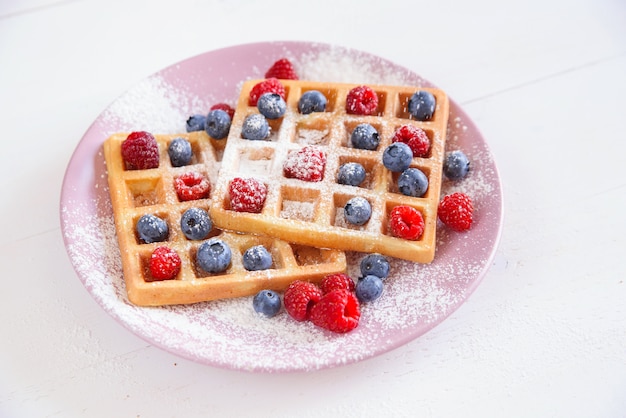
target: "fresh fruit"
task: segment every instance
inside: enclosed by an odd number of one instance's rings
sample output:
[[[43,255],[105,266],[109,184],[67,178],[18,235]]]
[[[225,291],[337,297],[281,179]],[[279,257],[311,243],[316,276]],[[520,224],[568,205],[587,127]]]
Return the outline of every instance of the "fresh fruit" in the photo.
[[[196,255],[196,265],[202,270],[209,273],[220,273],[226,270],[229,266],[231,262],[232,254],[230,247],[222,240],[218,238],[212,238],[203,242],[198,248]]]
[[[136,231],[140,241],[146,244],[165,241],[169,235],[169,228],[166,221],[153,214],[143,214],[136,223]]]
[[[428,189],[429,182],[427,177],[419,168],[408,168],[399,175],[397,182],[398,189],[403,195],[415,197],[422,197]]]
[[[168,147],[168,153],[172,166],[177,167],[188,165],[191,161],[193,154],[191,144],[186,139],[178,137],[173,139],[170,143]]]
[[[273,263],[272,256],[268,250],[262,245],[257,245],[247,249],[244,253],[242,261],[245,269],[249,271],[265,270],[271,268]]]
[[[191,171],[174,178],[174,187],[178,197],[182,201],[186,201],[202,199],[208,197],[210,192],[211,186],[207,178],[203,175],[197,172]]]
[[[390,269],[390,264],[387,258],[377,253],[369,254],[362,259],[360,263],[360,270],[363,277],[369,275],[373,275],[383,279],[387,277],[389,273]]]
[[[365,169],[361,164],[354,162],[348,162],[340,166],[337,177],[337,182],[341,184],[354,186],[358,186],[364,181],[366,177],[366,173]]]
[[[139,170],[155,168],[159,167],[159,152],[158,145],[155,138],[151,133],[143,131],[137,131],[129,134],[127,138],[122,142],[121,147],[122,158],[124,162],[127,170]]]
[[[433,94],[425,90],[421,90],[414,93],[408,101],[408,111],[414,119],[421,121],[426,121],[432,119],[436,105],[436,100]]]
[[[303,93],[298,102],[298,109],[301,114],[309,114],[315,112],[325,112],[327,104],[327,99],[325,95],[319,91],[315,90],[310,90]]]
[[[254,178],[242,178],[239,177],[232,179],[229,185],[230,207],[233,211],[242,212],[259,213],[263,208],[267,194],[267,186],[263,183]]]
[[[395,142],[386,147],[383,152],[382,161],[384,166],[389,170],[393,172],[402,172],[408,168],[412,162],[413,156],[411,148],[406,144],[402,142]]]
[[[458,150],[454,150],[447,153],[444,160],[443,167],[443,172],[446,177],[451,180],[458,180],[462,179],[467,176],[470,168],[470,162],[468,158],[462,151]]]
[[[296,280],[289,285],[285,291],[283,297],[283,302],[286,310],[291,317],[298,321],[304,321],[309,319],[312,307],[319,301],[322,296],[321,291],[318,286],[312,283],[304,281]]]
[[[270,127],[267,121],[266,117],[261,114],[251,114],[245,118],[242,124],[241,132],[244,139],[253,140],[264,140],[269,136],[270,132]]]
[[[358,196],[352,198],[345,204],[344,209],[344,214],[345,218],[349,223],[360,226],[365,224],[370,219],[372,212],[371,206],[368,200],[362,197]]]
[[[382,278],[374,275],[366,275],[358,280],[356,284],[355,291],[356,296],[360,302],[366,303],[367,302],[371,302],[377,299],[381,296],[384,287]]]
[[[324,152],[317,148],[312,146],[306,146],[296,151],[290,151],[283,165],[283,172],[286,178],[295,178],[303,181],[314,182],[318,182],[322,180],[324,176],[324,171],[326,163],[326,156]]]
[[[389,217],[389,226],[391,234],[399,238],[410,240],[418,240],[421,236],[424,230],[424,220],[422,214],[416,209],[410,206],[402,205],[397,205],[391,211]]]
[[[350,90],[346,99],[346,112],[350,114],[361,115],[372,115],[375,113],[378,106],[378,96],[374,90],[367,86],[359,86]]]
[[[351,142],[353,147],[355,148],[367,150],[377,150],[380,140],[378,131],[371,125],[366,123],[362,123],[355,127],[351,134]]]
[[[277,315],[281,308],[282,304],[279,294],[272,290],[265,289],[258,292],[253,298],[253,307],[256,312],[264,316],[269,318],[273,317]]]
[[[201,131],[205,130],[206,115],[196,114],[189,117],[186,122],[186,131],[188,132]]]
[[[428,155],[430,148],[430,140],[426,132],[421,128],[411,125],[403,125],[396,130],[392,138],[392,142],[399,142],[406,143],[411,149],[414,157],[425,157]]]
[[[463,193],[457,192],[443,197],[438,206],[438,217],[447,226],[456,231],[464,231],[471,228],[473,221],[473,204],[470,197]]]
[[[280,81],[276,78],[268,78],[258,83],[251,89],[248,103],[250,107],[251,106],[257,106],[258,99],[265,93],[274,93],[279,94],[286,101],[286,91],[284,87]]]
[[[285,114],[286,110],[286,104],[284,99],[279,95],[275,93],[264,93],[259,99],[257,103],[257,107],[260,113],[268,119],[276,119],[281,118]]]
[[[175,278],[181,268],[181,259],[177,252],[165,246],[158,247],[152,252],[149,263],[150,274],[152,279],[159,280],[169,280]]]
[[[233,119],[235,111],[236,110],[229,105],[230,104],[224,103],[218,103],[213,105],[212,105],[209,110],[209,111],[216,110],[222,110],[226,112],[229,116],[231,120]]]
[[[292,63],[286,58],[281,58],[272,64],[265,74],[265,78],[289,79],[290,80],[298,80],[298,76],[296,72]]]
[[[330,274],[324,277],[320,283],[320,288],[323,294],[329,293],[334,290],[346,290],[352,292],[355,288],[355,284],[352,278],[350,278],[347,274],[343,273],[333,273],[335,274]]]
[[[185,211],[181,217],[180,224],[183,233],[189,240],[203,240],[208,236],[213,227],[213,223],[208,214],[204,209],[193,207]]]
[[[361,313],[358,299],[353,293],[345,290],[334,290],[322,296],[318,302],[312,306],[310,314],[310,319],[313,324],[330,331],[338,333],[345,333],[355,329],[358,325]]]
[[[221,139],[225,138],[228,134],[230,129],[231,123],[231,118],[227,112],[223,110],[217,109],[209,111],[206,120],[205,129],[208,135],[215,139]]]

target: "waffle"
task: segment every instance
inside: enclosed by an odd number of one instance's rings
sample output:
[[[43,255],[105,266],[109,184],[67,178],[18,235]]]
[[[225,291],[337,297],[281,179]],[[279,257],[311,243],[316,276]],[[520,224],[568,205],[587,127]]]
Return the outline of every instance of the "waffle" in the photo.
[[[250,89],[261,80],[250,80],[243,85],[229,135],[218,183],[216,187],[211,210],[214,221],[222,228],[264,234],[314,247],[373,252],[417,262],[428,263],[434,259],[437,210],[440,193],[449,104],[446,94],[439,89],[404,86],[369,85],[379,96],[378,108],[373,116],[348,115],[345,110],[346,96],[354,84],[327,83],[303,81],[281,80],[286,90],[287,111],[281,119],[269,120],[272,134],[264,141],[254,141],[241,138],[241,126],[246,116],[258,112],[257,108],[248,105]],[[420,168],[428,177],[429,189],[421,199],[400,194],[395,184],[398,174],[391,173],[382,165],[382,153],[389,144],[396,129],[404,124],[412,124],[425,130],[431,142],[431,149],[426,158],[414,158],[410,166]],[[288,152],[311,144],[325,151],[327,159],[323,181],[310,182],[284,177],[282,169]],[[233,177],[254,177],[268,184],[269,192],[262,212],[257,214],[237,212],[229,208],[228,186]],[[389,213],[396,205],[408,205],[420,211],[425,221],[425,229],[419,240],[411,241],[392,236],[389,229]],[[428,90],[436,97],[437,105],[433,118],[425,123],[411,119],[407,109],[408,99],[418,90]],[[346,202],[355,195],[365,197],[372,205],[372,216],[364,226],[357,226],[347,223],[343,217],[343,209]],[[380,134],[380,144],[375,152],[353,148],[350,142],[351,131],[360,123],[370,123]],[[341,164],[350,161],[361,163],[367,171],[366,180],[358,187],[342,185],[336,182],[337,172]],[[319,90],[328,98],[327,111],[303,115],[298,112],[297,106],[300,95],[309,90]]]
[[[336,250],[318,249],[299,244],[291,244],[281,240],[264,236],[223,231],[214,226],[208,238],[217,236],[230,246],[232,253],[231,265],[224,273],[216,274],[205,273],[195,265],[195,254],[202,241],[189,241],[180,229],[180,217],[188,208],[199,207],[208,210],[212,199],[202,199],[190,201],[179,201],[172,182],[176,176],[191,171],[200,172],[208,177],[213,189],[217,178],[225,142],[212,139],[204,132],[194,132],[189,134],[171,135],[154,135],[159,146],[160,158],[159,168],[144,170],[126,170],[121,155],[121,144],[128,134],[114,134],[104,142],[104,151],[108,174],[108,180],[124,274],[129,300],[136,305],[149,306],[182,304],[251,295],[263,289],[283,290],[294,280],[320,281],[327,274],[346,271],[345,253]],[[182,262],[181,271],[173,280],[153,281],[148,265],[152,251],[160,245],[166,245],[178,253]],[[138,240],[135,230],[136,221],[145,213],[152,213],[168,221],[169,236],[166,242],[146,244]],[[242,254],[246,249],[259,244],[263,245],[272,253],[273,265],[269,270],[247,271],[242,265]],[[177,137],[184,137],[191,143],[194,156],[189,166],[173,167],[167,153],[168,142]]]

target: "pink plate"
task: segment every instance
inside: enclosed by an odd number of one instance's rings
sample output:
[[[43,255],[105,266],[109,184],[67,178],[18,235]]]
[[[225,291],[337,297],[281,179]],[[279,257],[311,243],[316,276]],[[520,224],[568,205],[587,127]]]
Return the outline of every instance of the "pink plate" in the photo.
[[[184,132],[186,118],[193,113],[206,113],[212,104],[225,101],[234,105],[242,80],[261,77],[273,62],[284,56],[293,61],[302,79],[370,84],[401,84],[433,86],[413,72],[383,59],[366,53],[329,45],[300,42],[274,42],[242,45],[204,53],[166,68],[143,81],[117,99],[98,117],[79,143],[68,165],[62,189],[60,212],[66,248],[78,276],[95,300],[111,315],[134,333],[151,343],[183,357],[206,364],[240,370],[271,372],[316,370],[351,363],[375,356],[400,346],[422,335],[445,319],[469,297],[491,265],[500,235],[502,220],[502,194],[497,169],[487,145],[476,127],[459,106],[451,102],[448,149],[462,149],[471,159],[472,169],[468,178],[456,183],[445,181],[442,192],[464,191],[472,197],[475,205],[475,224],[467,233],[454,233],[439,225],[436,261],[427,266],[392,259],[392,273],[386,281],[384,295],[375,302],[362,306],[361,322],[357,329],[345,335],[330,334],[308,323],[296,323],[284,312],[271,319],[262,319],[253,312],[251,297],[191,305],[156,308],[135,307],[126,297],[108,190],[102,143],[110,134],[121,131],[146,130],[156,133]],[[358,278],[358,264],[362,254],[349,254],[349,274]]]

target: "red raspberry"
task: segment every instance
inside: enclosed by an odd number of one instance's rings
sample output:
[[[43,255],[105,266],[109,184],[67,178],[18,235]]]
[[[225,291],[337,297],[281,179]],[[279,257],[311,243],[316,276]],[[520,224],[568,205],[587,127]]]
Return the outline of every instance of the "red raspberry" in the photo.
[[[294,178],[305,181],[314,182],[318,182],[323,179],[326,160],[326,156],[324,152],[311,146],[305,146],[299,150],[290,152],[287,157],[284,163],[283,168],[284,175],[288,178]]]
[[[288,80],[299,80],[292,63],[286,58],[283,58],[276,61],[267,71],[264,78],[290,79]]]
[[[311,308],[310,319],[313,324],[333,332],[340,333],[345,333],[350,331],[357,327],[360,319],[360,307],[357,297],[352,293],[346,290],[335,290],[326,294]]]
[[[378,96],[374,90],[367,86],[359,86],[350,90],[346,99],[346,110],[348,114],[365,115],[370,115],[374,114],[378,106]]]
[[[149,263],[151,278],[157,280],[166,280],[173,279],[179,272],[181,268],[181,259],[177,253],[168,247],[162,246],[156,248],[152,254]]]
[[[229,185],[230,204],[230,208],[235,211],[240,212],[261,213],[267,194],[267,186],[263,183],[253,178],[241,178],[237,177],[232,180]]]
[[[195,172],[189,172],[179,176],[174,179],[174,187],[178,197],[182,201],[196,200],[208,197],[211,187],[210,183],[202,174]]]
[[[250,92],[249,101],[249,106],[256,106],[259,98],[266,93],[272,93],[279,94],[286,101],[286,91],[284,87],[280,81],[276,78],[269,78],[265,80],[260,82],[253,87]]]
[[[159,152],[158,145],[155,138],[151,133],[143,131],[132,132],[122,143],[121,146],[122,157],[128,170],[139,170],[155,168],[159,167]]]
[[[285,291],[283,297],[283,302],[286,310],[291,317],[298,321],[304,321],[309,319],[312,307],[319,301],[322,296],[321,291],[318,286],[309,282],[297,280],[291,283]]]
[[[430,141],[426,133],[423,129],[410,125],[404,125],[396,130],[392,139],[392,142],[402,142],[406,144],[411,148],[414,157],[423,157],[427,156],[430,148]]]
[[[235,110],[229,105],[225,103],[219,103],[210,107],[209,111],[214,110],[222,110],[226,112],[232,120],[234,115]]]
[[[334,290],[346,290],[352,293],[355,289],[355,284],[353,280],[347,275],[343,273],[336,273],[334,274],[330,274],[324,277],[320,283],[320,287],[323,294],[328,293]]]
[[[419,211],[412,207],[404,205],[400,205],[394,207],[390,213],[390,229],[393,236],[409,240],[417,240],[422,234],[424,230],[424,220],[422,215]]]
[[[438,208],[438,217],[444,224],[456,231],[464,231],[470,229],[473,219],[473,205],[470,197],[463,193],[458,192],[445,196],[440,202]]]

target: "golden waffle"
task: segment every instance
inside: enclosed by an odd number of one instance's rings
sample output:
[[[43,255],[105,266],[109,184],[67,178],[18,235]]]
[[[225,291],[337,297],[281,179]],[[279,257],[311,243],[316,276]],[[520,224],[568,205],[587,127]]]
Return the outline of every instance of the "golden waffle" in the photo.
[[[211,210],[213,219],[221,228],[266,234],[293,242],[316,247],[379,253],[413,261],[428,263],[434,258],[435,238],[449,106],[447,95],[441,90],[428,88],[370,85],[380,99],[374,116],[348,115],[345,110],[346,97],[350,89],[358,85],[301,81],[281,80],[286,90],[287,110],[283,118],[269,121],[272,134],[264,141],[254,141],[241,138],[241,127],[246,116],[258,112],[257,108],[248,105],[250,89],[261,80],[250,80],[243,85],[231,127]],[[392,173],[382,165],[382,153],[390,143],[396,128],[406,124],[412,124],[425,130],[431,141],[431,148],[427,158],[414,158],[410,166],[419,168],[428,176],[429,188],[425,195],[419,198],[405,196],[399,193],[395,184],[398,174]],[[300,148],[306,145],[315,145],[325,152],[327,159],[323,182],[309,182],[287,178],[283,174],[283,164],[289,151]],[[229,208],[228,184],[235,177],[254,177],[268,184],[268,195],[262,212],[257,214],[235,212]],[[419,240],[412,241],[394,237],[389,231],[389,213],[396,205],[408,205],[420,211],[424,219],[426,229]],[[433,118],[425,123],[410,118],[407,108],[408,100],[417,90],[428,90],[436,97],[437,105]],[[372,217],[364,226],[355,226],[343,221],[343,209],[346,202],[356,195],[367,199],[372,207]],[[360,123],[368,123],[376,128],[380,136],[380,144],[375,152],[353,148],[350,141],[351,131]],[[351,161],[362,163],[367,172],[365,182],[359,187],[341,185],[335,181],[340,164]],[[303,115],[298,112],[297,105],[301,94],[309,90],[318,90],[328,98],[327,111]]]
[[[108,173],[108,179],[125,279],[129,300],[138,305],[152,305],[185,304],[218,299],[252,295],[263,289],[283,290],[294,280],[320,281],[327,274],[346,271],[346,256],[342,251],[319,249],[262,236],[224,232],[214,226],[208,238],[218,236],[231,247],[232,255],[231,266],[222,274],[207,274],[195,266],[195,254],[202,241],[192,241],[187,239],[180,229],[180,217],[188,208],[197,207],[209,210],[210,199],[180,202],[174,189],[173,180],[176,176],[193,170],[208,176],[213,189],[216,180],[225,142],[212,139],[204,131],[187,134],[167,135],[155,135],[160,150],[160,161],[159,168],[145,170],[126,170],[121,155],[121,144],[128,134],[114,134],[103,144]],[[152,251],[163,244],[178,252],[182,262],[181,271],[173,280],[152,281],[148,265]],[[164,242],[145,244],[138,239],[135,230],[136,221],[145,213],[152,213],[167,221],[169,228],[169,238]],[[272,253],[273,265],[271,269],[259,271],[246,271],[242,263],[242,254],[246,249],[259,244],[263,245]],[[176,137],[186,138],[192,145],[194,156],[190,165],[182,167],[172,167],[167,151],[168,144]]]

